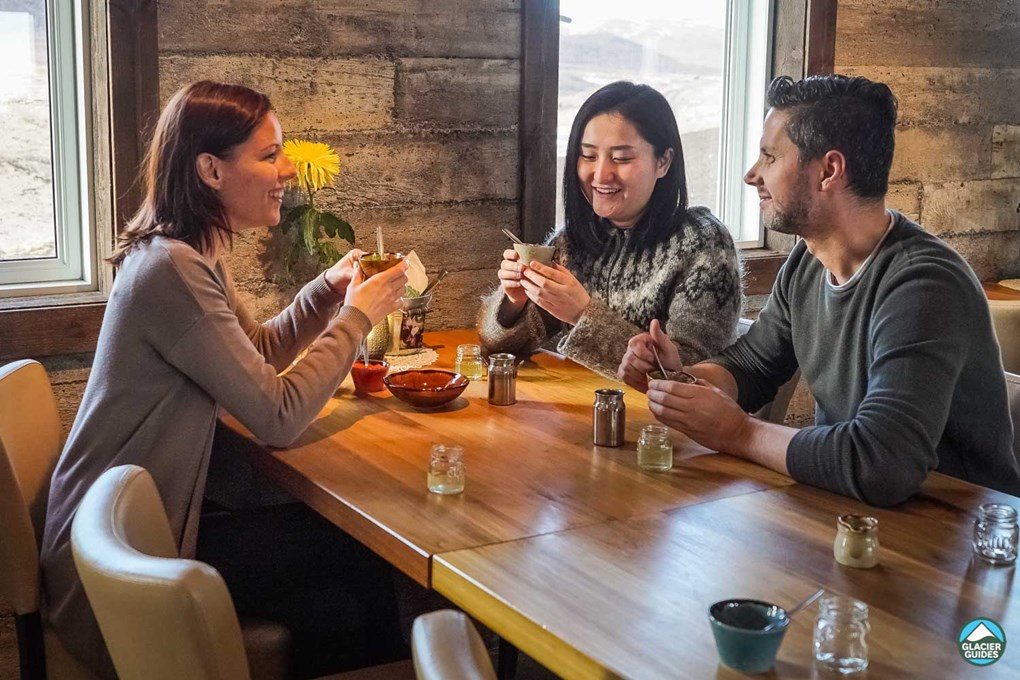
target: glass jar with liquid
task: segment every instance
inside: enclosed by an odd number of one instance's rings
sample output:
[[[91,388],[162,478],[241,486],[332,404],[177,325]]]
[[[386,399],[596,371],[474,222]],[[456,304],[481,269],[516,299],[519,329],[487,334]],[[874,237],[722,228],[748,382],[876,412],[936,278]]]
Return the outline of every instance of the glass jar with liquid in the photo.
[[[819,611],[814,631],[813,642],[815,658],[820,665],[829,670],[842,674],[856,673],[865,670],[869,666],[868,635],[870,631],[868,604],[852,598],[835,595],[827,595],[820,600]]]
[[[427,478],[427,485],[430,492],[442,495],[452,495],[462,493],[465,487],[465,472],[463,460],[463,450],[461,446],[437,444],[431,448]]]
[[[482,379],[484,375],[482,355],[480,346],[475,344],[462,344],[457,347],[456,368],[456,372],[460,373],[470,380],[477,381]]]
[[[641,430],[637,445],[637,463],[640,468],[651,471],[669,471],[673,465],[673,448],[667,427],[659,425],[646,425]]]

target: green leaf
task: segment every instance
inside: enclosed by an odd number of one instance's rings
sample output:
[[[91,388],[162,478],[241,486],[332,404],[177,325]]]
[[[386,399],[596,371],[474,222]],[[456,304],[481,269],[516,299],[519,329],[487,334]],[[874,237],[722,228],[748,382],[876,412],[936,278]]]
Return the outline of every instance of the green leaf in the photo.
[[[353,228],[349,223],[333,214],[328,212],[321,212],[320,222],[329,236],[334,237],[338,236],[353,245],[355,236]]]
[[[315,229],[317,225],[317,221],[318,211],[311,209],[303,214],[301,233],[305,246],[309,254],[313,256],[317,256],[318,244],[315,234]]]
[[[420,297],[421,293],[409,285],[405,285],[405,297],[413,298],[416,297]]]
[[[306,212],[312,208],[309,204],[303,204],[292,207],[282,219],[280,225],[283,233],[287,233],[294,224],[303,217]]]

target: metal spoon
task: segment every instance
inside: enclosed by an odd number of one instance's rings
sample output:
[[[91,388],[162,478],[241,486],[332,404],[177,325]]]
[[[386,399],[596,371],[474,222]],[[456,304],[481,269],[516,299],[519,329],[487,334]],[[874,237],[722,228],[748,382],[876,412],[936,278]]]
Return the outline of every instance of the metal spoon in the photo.
[[[502,232],[515,243],[525,245],[525,243],[517,236],[512,232],[503,227]]]
[[[426,287],[421,293],[421,296],[424,296],[433,290],[436,286],[440,282],[447,276],[448,272],[447,270],[443,270],[438,276],[438,277],[429,284]]]
[[[794,615],[817,600],[820,596],[824,594],[824,589],[820,589],[806,599],[791,609],[787,611],[787,619],[791,619]],[[779,621],[774,621],[762,629],[762,632],[767,632],[780,623]]]
[[[655,343],[651,343],[651,348],[657,364],[662,375],[664,379],[667,379],[668,373],[664,368],[658,355]]]

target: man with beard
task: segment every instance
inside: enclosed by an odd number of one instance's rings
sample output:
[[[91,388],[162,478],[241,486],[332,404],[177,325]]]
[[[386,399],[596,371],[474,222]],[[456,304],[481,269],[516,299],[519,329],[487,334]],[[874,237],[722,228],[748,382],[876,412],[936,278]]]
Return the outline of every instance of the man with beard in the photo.
[[[887,85],[833,74],[795,82],[783,76],[770,85],[759,159],[743,179],[758,191],[765,224],[773,230],[802,237],[780,271],[768,302],[750,332],[712,359],[687,368],[698,383],[645,380],[653,366],[652,343],[668,369],[680,367],[676,352],[654,320],[648,333],[633,337],[619,370],[620,378],[637,389],[647,389],[651,410],[657,419],[705,446],[753,461],[801,481],[877,505],[896,505],[917,491],[931,469],[1020,496],[1020,474],[1012,450],[1012,431],[1002,368],[986,301],[974,272],[954,250],[884,203],[894,146],[896,100]],[[816,425],[799,430],[758,420],[747,415],[770,401],[799,366],[816,400]]]

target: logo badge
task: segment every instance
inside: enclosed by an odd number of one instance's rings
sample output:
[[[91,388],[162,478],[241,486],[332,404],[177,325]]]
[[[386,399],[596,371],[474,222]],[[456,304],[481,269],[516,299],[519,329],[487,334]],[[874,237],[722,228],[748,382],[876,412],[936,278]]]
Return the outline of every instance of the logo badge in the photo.
[[[1003,630],[997,622],[986,618],[977,618],[964,625],[960,632],[958,644],[961,656],[969,663],[976,666],[987,666],[996,662],[1002,657],[1006,646],[1006,638]]]

